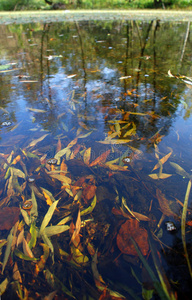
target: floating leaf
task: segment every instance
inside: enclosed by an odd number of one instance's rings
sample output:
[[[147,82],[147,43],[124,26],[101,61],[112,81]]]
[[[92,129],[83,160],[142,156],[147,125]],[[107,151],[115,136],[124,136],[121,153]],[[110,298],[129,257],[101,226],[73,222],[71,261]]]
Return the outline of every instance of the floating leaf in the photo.
[[[46,113],[46,111],[44,110],[39,109],[31,108],[26,107],[26,109],[32,111],[32,112],[41,113]],[[25,82],[27,81],[23,81],[21,82]],[[35,82],[37,82],[36,80]],[[31,82],[31,81],[30,80],[30,82]]]

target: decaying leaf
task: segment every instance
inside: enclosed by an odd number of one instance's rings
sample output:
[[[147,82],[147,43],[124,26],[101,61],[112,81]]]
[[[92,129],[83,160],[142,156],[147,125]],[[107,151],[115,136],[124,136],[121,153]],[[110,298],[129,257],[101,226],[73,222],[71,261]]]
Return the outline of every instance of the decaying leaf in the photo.
[[[121,227],[117,236],[117,245],[120,251],[128,255],[138,256],[138,254],[132,242],[131,237],[134,239],[140,249],[140,250],[144,256],[147,255],[149,250],[148,237],[147,231],[144,228],[139,226],[139,222],[135,219],[130,219],[121,225]]]
[[[89,147],[89,148],[85,150],[83,157],[84,163],[88,165],[89,165],[89,163],[91,155],[91,147]]]
[[[181,167],[177,164],[172,162],[170,162],[171,166],[175,168],[176,173],[177,173],[183,177],[190,179],[191,179],[191,175],[190,175]]]
[[[98,164],[100,164],[105,163],[105,162],[107,158],[110,153],[111,150],[110,149],[108,150],[103,153],[98,157],[91,163],[90,164],[89,166],[92,167]]]
[[[169,216],[176,217],[176,214],[173,212],[172,211],[170,208],[168,200],[166,199],[164,194],[158,189],[156,189],[156,194],[159,204],[161,210],[164,215]]]
[[[39,233],[40,231],[40,233],[43,232],[46,227],[51,219],[57,205],[59,201],[60,200],[58,200],[54,202],[49,208],[42,222],[40,229]]]
[[[20,212],[20,208],[16,207],[5,207],[0,210],[0,230],[10,230],[17,221],[18,221]]]

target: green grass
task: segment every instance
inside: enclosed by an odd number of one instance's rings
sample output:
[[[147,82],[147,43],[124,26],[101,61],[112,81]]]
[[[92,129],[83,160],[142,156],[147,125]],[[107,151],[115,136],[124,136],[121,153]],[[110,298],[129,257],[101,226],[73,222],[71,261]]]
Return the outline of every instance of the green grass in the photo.
[[[66,9],[79,9],[77,8],[86,9],[151,9],[155,8],[154,5],[154,0],[129,0],[114,0],[51,0],[55,3],[60,2],[66,4]],[[44,0],[0,0],[0,11],[26,10],[52,9],[50,5],[46,4]],[[192,9],[192,0],[162,0],[166,9]],[[158,7],[162,9],[162,6]]]

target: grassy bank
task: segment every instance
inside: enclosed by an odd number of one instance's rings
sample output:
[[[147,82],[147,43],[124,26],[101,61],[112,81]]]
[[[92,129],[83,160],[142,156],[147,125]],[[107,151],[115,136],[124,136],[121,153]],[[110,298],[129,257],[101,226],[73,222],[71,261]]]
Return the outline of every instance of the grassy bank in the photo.
[[[154,0],[52,0],[53,3],[58,3],[58,2],[66,4],[66,9],[151,9],[155,8],[154,5]],[[46,4],[44,0],[0,0],[0,11],[11,11],[16,10],[14,11],[23,10],[41,10],[39,9],[47,10],[52,9],[50,5]],[[192,9],[192,0],[162,0],[164,8],[162,5],[159,5],[159,8],[172,9]]]

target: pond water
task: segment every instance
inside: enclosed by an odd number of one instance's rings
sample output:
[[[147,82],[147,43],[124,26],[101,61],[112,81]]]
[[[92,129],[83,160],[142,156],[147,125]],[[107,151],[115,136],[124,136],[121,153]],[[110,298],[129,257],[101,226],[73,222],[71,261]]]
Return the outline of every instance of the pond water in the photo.
[[[2,299],[182,299],[190,299],[192,272],[190,262],[192,255],[191,233],[192,219],[191,214],[192,126],[191,115],[192,101],[191,54],[192,42],[190,36],[191,22],[164,22],[160,20],[142,21],[117,19],[50,23],[39,22],[35,23],[0,25],[0,166],[1,170],[0,195],[0,238],[2,271],[0,277]]]

